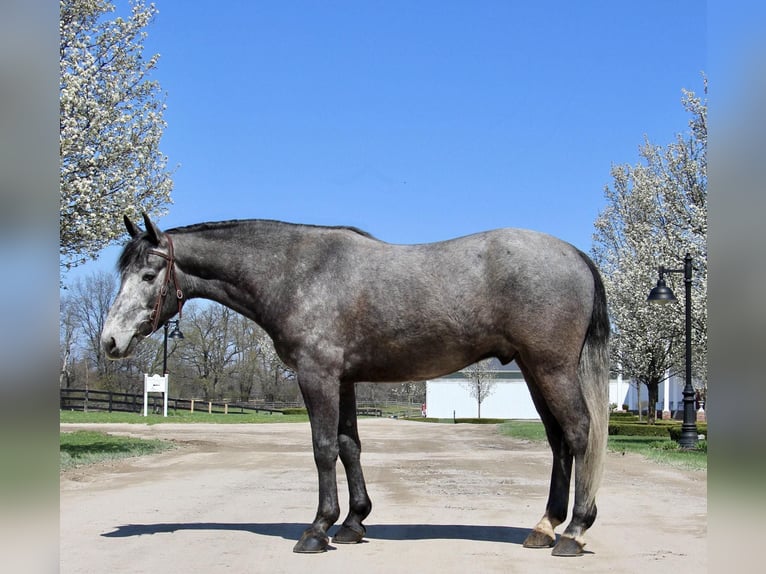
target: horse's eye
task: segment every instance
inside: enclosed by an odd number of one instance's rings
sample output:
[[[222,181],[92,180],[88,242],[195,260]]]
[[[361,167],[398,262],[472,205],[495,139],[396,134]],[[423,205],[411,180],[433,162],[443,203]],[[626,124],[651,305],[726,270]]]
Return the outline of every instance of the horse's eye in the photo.
[[[151,272],[147,272],[149,273],[145,273],[142,277],[142,280],[146,282],[152,282],[156,277],[156,273]]]

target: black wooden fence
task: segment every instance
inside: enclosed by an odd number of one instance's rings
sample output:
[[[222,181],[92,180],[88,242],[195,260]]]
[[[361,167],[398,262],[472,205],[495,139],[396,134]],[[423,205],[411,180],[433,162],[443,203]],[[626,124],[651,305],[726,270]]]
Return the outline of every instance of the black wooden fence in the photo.
[[[78,389],[60,389],[60,409],[74,411],[94,411],[143,413],[143,394],[111,391]],[[186,411],[216,414],[283,413],[288,409],[301,408],[298,403],[274,403],[226,401],[209,401],[201,399],[187,399],[168,397],[168,411]],[[359,401],[357,411],[358,416],[379,416],[401,416],[420,416],[420,406],[408,403],[391,401],[377,403]],[[163,397],[156,393],[148,395],[148,411],[154,413],[163,413]]]
[[[143,412],[143,394],[139,394],[109,391],[77,389],[60,389],[60,410],[78,411],[130,412],[139,413]],[[281,408],[244,402],[226,402],[176,398],[168,397],[168,410],[179,411],[203,412],[213,414],[241,414],[262,412],[271,413],[284,413]],[[148,411],[155,413],[163,411],[163,397],[152,393],[148,398]]]

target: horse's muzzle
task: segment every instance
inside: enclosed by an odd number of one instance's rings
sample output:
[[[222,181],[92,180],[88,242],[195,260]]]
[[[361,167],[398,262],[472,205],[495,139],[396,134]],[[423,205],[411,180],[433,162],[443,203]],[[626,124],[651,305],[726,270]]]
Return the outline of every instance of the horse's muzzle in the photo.
[[[142,332],[130,333],[116,333],[112,334],[105,332],[102,333],[101,344],[107,358],[111,360],[115,360],[130,357],[138,343],[146,336]]]

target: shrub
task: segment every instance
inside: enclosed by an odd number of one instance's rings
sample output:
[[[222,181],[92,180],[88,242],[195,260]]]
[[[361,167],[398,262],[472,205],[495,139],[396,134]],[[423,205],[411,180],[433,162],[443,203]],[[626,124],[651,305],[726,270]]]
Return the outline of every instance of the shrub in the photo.
[[[610,414],[610,420],[622,422],[638,422],[638,416],[629,412],[614,412]]]
[[[668,436],[675,441],[680,440],[681,430],[681,424],[677,421],[657,421],[655,425],[649,425],[643,422],[624,420],[618,417],[610,419],[608,434],[612,436],[653,436],[667,438]],[[704,435],[707,439],[707,427],[706,423],[697,423],[698,433]]]
[[[655,436],[664,438],[668,436],[668,427],[665,425],[649,425],[644,423],[630,422],[619,422],[615,421],[609,423],[608,432],[609,436]]]

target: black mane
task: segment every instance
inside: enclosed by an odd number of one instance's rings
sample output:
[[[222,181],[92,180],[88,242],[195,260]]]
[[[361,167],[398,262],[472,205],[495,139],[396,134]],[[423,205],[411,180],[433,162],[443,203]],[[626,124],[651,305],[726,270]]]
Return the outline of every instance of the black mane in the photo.
[[[346,230],[371,239],[376,239],[372,234],[352,226],[326,226],[306,224],[299,224],[263,219],[248,219],[246,220],[230,220],[215,222],[206,222],[177,227],[165,231],[171,234],[178,234],[217,230],[240,227],[250,224],[265,224],[279,226],[288,226],[298,228],[308,228],[334,230]],[[117,268],[120,273],[124,272],[133,261],[143,258],[147,250],[153,247],[146,239],[148,235],[144,232],[129,241],[125,246],[117,262]]]
[[[249,224],[270,224],[284,226],[336,230],[347,230],[360,235],[372,239],[376,238],[369,233],[354,226],[327,226],[307,224],[299,224],[266,219],[246,219],[244,220],[230,220],[215,222],[206,222],[168,229],[167,232],[172,233],[182,233],[222,229],[230,227],[237,227]]]

